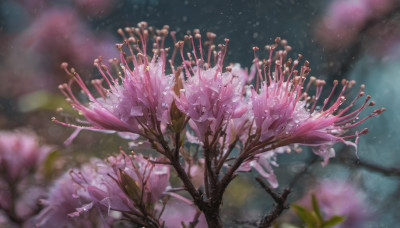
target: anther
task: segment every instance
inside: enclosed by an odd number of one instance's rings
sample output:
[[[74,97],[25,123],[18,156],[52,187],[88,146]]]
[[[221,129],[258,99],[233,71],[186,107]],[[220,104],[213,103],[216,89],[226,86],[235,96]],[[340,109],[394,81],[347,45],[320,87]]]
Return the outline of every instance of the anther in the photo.
[[[62,66],[60,67],[64,69],[68,67],[68,63],[66,62],[63,62],[63,64],[62,62],[60,66]]]

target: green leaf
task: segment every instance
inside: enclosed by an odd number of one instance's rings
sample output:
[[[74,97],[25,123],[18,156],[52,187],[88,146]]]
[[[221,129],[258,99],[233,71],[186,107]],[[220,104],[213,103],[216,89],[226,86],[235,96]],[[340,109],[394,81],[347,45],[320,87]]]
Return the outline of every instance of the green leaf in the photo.
[[[56,150],[51,152],[47,155],[47,156],[44,162],[43,163],[43,174],[46,179],[50,179],[54,174],[54,167],[55,163],[58,159],[60,156],[60,152]]]
[[[139,204],[141,194],[141,191],[139,187],[133,179],[124,171],[120,169],[119,171],[121,176],[121,185],[122,189],[127,195],[134,203]]]
[[[284,223],[286,224],[282,224],[281,227],[282,228],[302,228],[291,224]]]
[[[316,198],[315,194],[311,194],[311,197],[313,209],[319,221],[319,223],[322,223],[323,221],[321,213],[318,202]]]
[[[307,225],[307,227],[319,227],[319,221],[317,217],[313,211],[309,211],[305,208],[301,206],[296,204],[292,204],[291,207],[296,213]]]
[[[322,224],[322,228],[326,228],[334,226],[344,221],[345,217],[341,216],[333,216]]]

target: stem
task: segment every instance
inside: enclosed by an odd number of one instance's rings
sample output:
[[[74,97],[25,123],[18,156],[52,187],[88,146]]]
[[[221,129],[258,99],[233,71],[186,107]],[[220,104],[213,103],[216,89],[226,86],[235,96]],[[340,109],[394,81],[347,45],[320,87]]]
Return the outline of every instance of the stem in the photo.
[[[286,205],[285,205],[287,198],[290,193],[290,189],[286,188],[282,194],[281,195],[277,194],[271,190],[265,182],[259,177],[256,178],[256,179],[266,192],[273,198],[276,203],[276,204],[273,210],[268,214],[264,216],[259,225],[259,228],[266,228],[271,227],[272,223],[281,215],[284,210],[290,208]]]
[[[219,204],[217,208],[213,208],[209,210],[203,212],[206,218],[207,223],[209,228],[222,228],[223,226],[219,213],[220,212],[219,208]]]

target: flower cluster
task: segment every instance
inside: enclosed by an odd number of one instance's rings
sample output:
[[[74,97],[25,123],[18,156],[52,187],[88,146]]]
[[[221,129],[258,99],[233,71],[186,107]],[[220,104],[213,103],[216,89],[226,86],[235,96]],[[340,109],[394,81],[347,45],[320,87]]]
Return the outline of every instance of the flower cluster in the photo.
[[[321,155],[324,166],[334,154],[333,145],[339,142],[356,147],[359,136],[367,133],[367,129],[355,132],[350,129],[383,112],[384,108],[376,110],[359,121],[359,116],[364,109],[375,104],[368,95],[362,104],[353,109],[358,99],[365,96],[363,84],[353,99],[349,99],[356,82],[341,80],[341,89],[336,79],[327,98],[321,98],[325,81],[308,76],[310,69],[308,60],[301,64],[301,55],[295,60],[287,57],[291,48],[286,41],[277,38],[274,44],[265,46],[270,57],[261,61],[258,57],[258,48],[254,46],[254,58],[250,73],[240,68],[238,64],[232,64],[224,68],[223,62],[227,52],[228,38],[224,44],[214,45],[215,34],[207,33],[208,40],[203,43],[199,29],[185,36],[183,41],[177,41],[175,32],[169,32],[169,27],[165,26],[160,30],[149,27],[142,21],[137,28],[128,28],[119,31],[125,43],[116,45],[120,52],[120,60],[111,60],[114,70],[106,66],[100,57],[94,63],[103,78],[91,81],[95,90],[89,89],[80,75],[63,63],[62,67],[72,76],[70,83],[59,86],[68,101],[86,120],[78,119],[78,123],[87,125],[80,126],[53,120],[64,125],[84,129],[136,134],[148,141],[152,148],[164,156],[165,162],[173,167],[195,203],[204,214],[209,226],[218,228],[222,224],[217,214],[224,191],[239,171],[250,171],[252,166],[275,187],[279,186],[272,167],[277,165],[275,155],[295,149],[300,145],[311,146],[315,154]],[[96,205],[135,213],[139,203],[137,193],[142,192],[141,202],[154,203],[165,189],[166,180],[161,176],[155,176],[155,182],[143,170],[131,167],[132,173],[125,171],[128,161],[121,169],[117,163],[108,161],[113,168],[112,176],[101,177],[102,187],[94,185],[84,177],[81,182],[74,180],[80,186],[84,186],[91,199],[90,207]],[[117,203],[112,201],[105,179],[114,181],[127,198]],[[73,82],[76,82],[89,99],[89,105],[85,104],[74,95]],[[171,57],[167,59],[169,48],[165,48],[169,33],[175,45]],[[136,185],[138,173],[149,178]],[[185,141],[194,143],[198,150],[195,154]],[[179,53],[183,63],[175,67],[175,58]],[[194,167],[203,178],[191,175]],[[254,76],[256,79],[255,86],[248,84]],[[150,54],[149,40],[154,40]],[[120,77],[114,77],[112,71],[117,71]],[[151,173],[158,173],[156,166]],[[149,223],[157,224],[156,220]],[[139,209],[148,212],[146,208]]]
[[[80,168],[71,170],[56,181],[54,185],[50,190],[47,199],[42,202],[47,206],[36,219],[38,227],[54,227],[56,224],[68,227],[82,226],[91,224],[101,222],[105,225],[111,225],[114,219],[110,215],[111,211],[116,211],[121,213],[127,219],[144,224],[153,224],[153,226],[159,225],[158,216],[155,215],[161,212],[156,210],[156,204],[160,203],[163,193],[169,185],[169,166],[161,164],[154,164],[158,161],[151,158],[146,159],[141,155],[133,155],[129,156],[124,153],[115,156],[111,156],[105,161],[94,159]]]
[[[9,222],[22,226],[39,208],[38,201],[45,193],[43,186],[43,177],[42,172],[43,164],[51,149],[49,146],[43,146],[39,145],[38,139],[35,135],[31,133],[14,132],[0,131],[0,206],[1,218],[4,214],[10,220]]]

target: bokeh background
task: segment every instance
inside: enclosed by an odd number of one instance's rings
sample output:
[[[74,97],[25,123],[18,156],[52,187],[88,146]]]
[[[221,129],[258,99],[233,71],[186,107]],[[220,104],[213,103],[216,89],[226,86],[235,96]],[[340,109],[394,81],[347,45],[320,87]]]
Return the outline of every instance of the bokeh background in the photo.
[[[202,33],[211,31],[217,34],[217,41],[222,42],[225,37],[230,38],[226,63],[237,62],[244,67],[250,67],[253,58],[252,47],[270,44],[278,36],[287,40],[293,49],[290,55],[295,58],[300,52],[311,64],[312,74],[326,80],[329,86],[334,79],[354,79],[359,84],[366,84],[366,93],[371,95],[378,107],[387,107],[387,112],[362,124],[370,129],[370,134],[360,137],[357,156],[352,148],[336,148],[337,156],[324,168],[306,150],[301,154],[286,154],[278,156],[279,167],[275,169],[280,181],[280,189],[292,184],[294,190],[289,199],[293,203],[322,179],[336,179],[352,183],[357,188],[368,208],[370,216],[366,227],[396,227],[400,222],[400,166],[400,119],[400,2],[395,0],[314,0],[308,1],[292,0],[270,1],[240,0],[233,1],[225,0],[69,0],[1,0],[0,5],[0,130],[27,129],[36,133],[43,143],[52,145],[60,151],[60,155],[64,160],[55,168],[54,175],[85,161],[92,156],[104,157],[108,153],[117,151],[119,146],[129,148],[130,144],[116,135],[82,131],[72,145],[66,146],[64,142],[74,130],[51,122],[51,117],[62,115],[55,110],[62,106],[67,114],[69,109],[57,87],[61,83],[68,81],[68,77],[60,67],[60,62],[68,62],[88,81],[99,76],[93,65],[93,59],[102,56],[107,59],[119,56],[114,44],[121,41],[116,29],[135,25],[141,21],[147,21],[150,25],[159,28],[166,24],[182,38],[188,30],[200,29]],[[272,200],[257,184],[251,173],[236,179],[227,192],[224,205],[223,218],[229,226],[250,226],[272,207]]]

